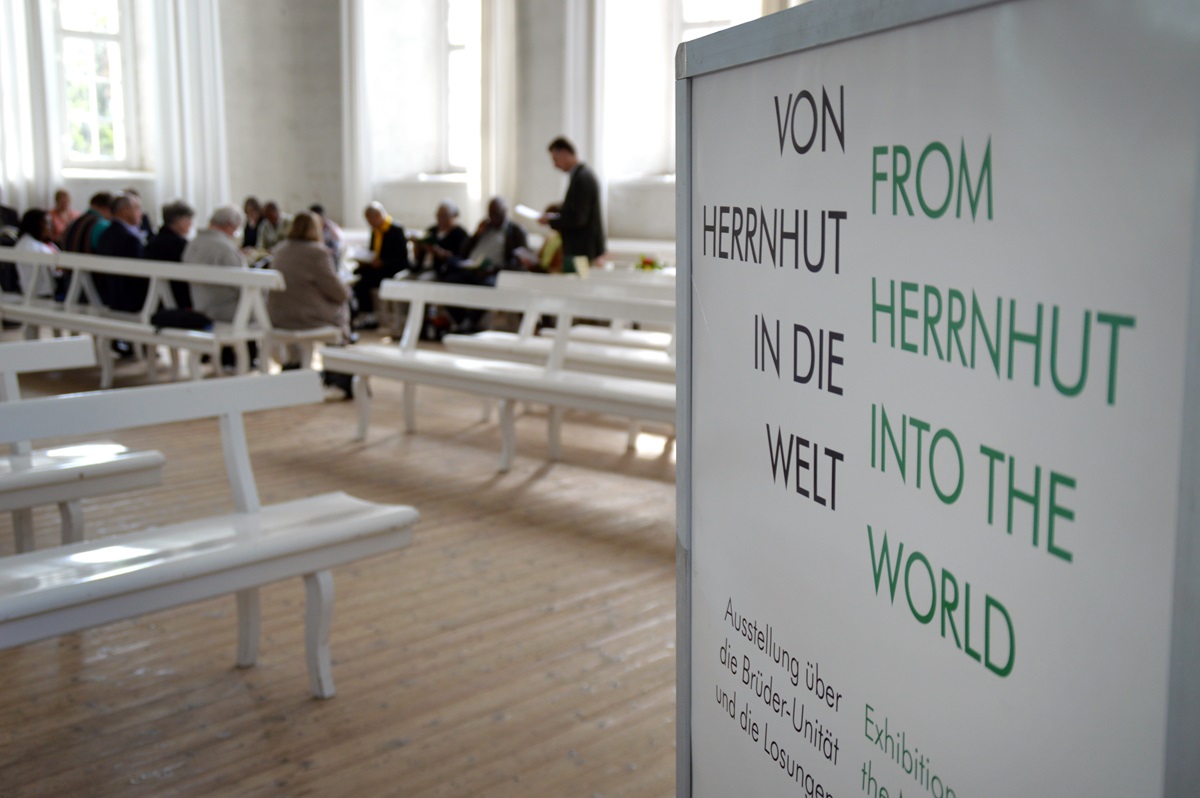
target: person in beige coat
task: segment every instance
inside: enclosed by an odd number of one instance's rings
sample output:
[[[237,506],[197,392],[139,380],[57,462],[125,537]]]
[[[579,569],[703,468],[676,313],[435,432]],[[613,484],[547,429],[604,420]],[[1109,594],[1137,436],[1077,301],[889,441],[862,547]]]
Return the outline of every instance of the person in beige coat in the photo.
[[[286,286],[283,292],[270,292],[267,305],[272,326],[284,329],[302,329],[334,325],[343,331],[343,343],[350,339],[348,300],[351,292],[338,276],[330,252],[322,243],[322,224],[313,213],[304,212],[296,215],[286,238],[274,251],[271,267],[284,275]]]

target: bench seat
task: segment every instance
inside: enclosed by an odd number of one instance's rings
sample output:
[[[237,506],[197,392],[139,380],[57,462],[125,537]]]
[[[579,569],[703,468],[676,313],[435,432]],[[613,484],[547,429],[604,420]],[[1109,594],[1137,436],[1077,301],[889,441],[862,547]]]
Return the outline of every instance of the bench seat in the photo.
[[[578,324],[571,327],[569,334],[571,338],[579,341],[606,345],[666,351],[673,347],[674,335],[670,332],[651,330],[620,328],[590,324]],[[538,333],[541,337],[553,338],[555,334],[554,328],[545,328]]]
[[[7,648],[292,577],[322,570],[410,544],[417,513],[412,507],[376,504],[336,492],[263,507],[257,512],[228,514],[17,555],[0,560],[0,647]]]
[[[119,444],[107,442],[90,443],[38,450],[26,455],[13,455],[0,458],[0,512],[74,500],[158,485],[161,480],[161,469],[165,462],[164,456],[156,450],[131,450]]]
[[[572,340],[565,352],[564,367],[570,370],[674,383],[676,376],[675,361],[666,351],[605,344],[585,341],[573,333],[577,326],[571,332]],[[469,335],[451,334],[443,337],[442,342],[449,352],[487,357],[494,357],[541,365],[546,362],[554,345],[554,339],[546,337],[523,337],[517,334],[493,331],[487,331]]]
[[[427,350],[406,352],[393,345],[373,344],[322,350],[326,369],[355,375],[354,396],[359,414],[357,439],[365,440],[370,420],[370,400],[364,378],[375,377],[404,381],[404,410],[406,431],[416,430],[415,409],[417,384],[425,384],[500,399],[501,471],[509,470],[515,450],[514,401],[543,403],[553,407],[548,435],[551,457],[558,458],[561,446],[561,407],[671,424],[675,422],[676,390],[672,383],[551,369],[538,365]]]

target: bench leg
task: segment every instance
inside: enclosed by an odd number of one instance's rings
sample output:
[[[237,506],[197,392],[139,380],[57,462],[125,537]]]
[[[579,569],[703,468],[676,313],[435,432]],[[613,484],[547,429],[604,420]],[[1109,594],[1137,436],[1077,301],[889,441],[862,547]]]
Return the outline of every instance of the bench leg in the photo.
[[[61,539],[63,545],[84,541],[84,524],[81,501],[77,499],[59,503],[59,508],[61,520]]]
[[[192,380],[199,380],[203,379],[204,371],[202,360],[202,353],[191,350],[187,351],[189,375]],[[210,352],[210,363],[214,364],[215,374],[220,375],[220,363],[219,346],[215,356]]]
[[[314,351],[314,345],[312,342],[304,341],[296,344],[296,356],[297,360],[301,365],[301,369],[312,370],[312,362]],[[293,354],[289,349],[289,356]]]
[[[112,388],[114,375],[114,355],[111,348],[111,340],[104,338],[95,338],[95,344],[97,361],[101,371],[101,378],[100,387],[104,389]]]
[[[260,607],[259,592],[257,587],[237,592],[238,634],[237,656],[236,663],[238,668],[247,668],[255,665],[257,658],[260,634]]]
[[[247,374],[251,369],[251,362],[248,345],[246,341],[239,341],[233,344],[235,351],[235,373],[239,375]]]
[[[408,433],[416,433],[416,392],[417,384],[413,382],[405,382],[403,388],[403,399],[405,428]]]
[[[334,594],[332,574],[329,569],[305,575],[306,597],[306,652],[312,693],[315,697],[325,699],[333,697],[336,693],[332,675],[330,650],[329,646]]]
[[[140,347],[141,358],[145,361],[147,378],[149,383],[158,383],[158,378],[157,368],[158,364],[158,354],[156,346],[148,345]]]
[[[564,410],[560,407],[551,407],[548,424],[548,440],[549,458],[553,461],[557,461],[561,459],[562,450],[561,439],[561,433],[563,416]]]
[[[515,401],[508,399],[502,399],[500,403],[499,418],[502,445],[499,470],[506,473],[510,470],[515,451]]]
[[[636,450],[637,440],[640,433],[641,425],[639,420],[635,419],[630,419],[628,428],[627,445],[627,450]]]
[[[12,517],[15,536],[15,549],[18,554],[34,550],[34,535],[33,512],[29,507],[12,511]]]
[[[370,392],[369,377],[365,375],[354,375],[351,384],[351,388],[358,416],[358,426],[356,440],[362,441],[366,440],[370,419]]]

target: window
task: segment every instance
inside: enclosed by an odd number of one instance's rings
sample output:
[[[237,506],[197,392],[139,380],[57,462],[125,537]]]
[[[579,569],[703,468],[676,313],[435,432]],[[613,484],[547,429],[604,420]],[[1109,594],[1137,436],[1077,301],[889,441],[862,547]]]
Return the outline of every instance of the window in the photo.
[[[674,173],[674,57],[677,44],[759,17],[763,9],[762,0],[668,0],[653,5],[640,0],[606,0],[604,30],[602,137],[604,144],[604,168],[608,178],[633,178]]]
[[[133,166],[130,162],[137,150],[133,109],[137,107],[135,95],[133,25],[128,0],[57,0],[55,25],[62,110],[63,157],[66,165]]]
[[[466,171],[473,167],[478,169],[481,96],[480,64],[481,20],[479,0],[447,0],[446,49],[446,95],[448,104],[445,117],[443,141],[445,149],[442,171]]]
[[[371,177],[376,181],[411,178],[423,173],[463,172],[478,168],[480,154],[481,60],[481,0],[365,0],[362,15],[365,107],[369,118],[368,147]]]
[[[763,6],[761,0],[677,0],[678,42],[689,41],[750,20],[759,16]]]

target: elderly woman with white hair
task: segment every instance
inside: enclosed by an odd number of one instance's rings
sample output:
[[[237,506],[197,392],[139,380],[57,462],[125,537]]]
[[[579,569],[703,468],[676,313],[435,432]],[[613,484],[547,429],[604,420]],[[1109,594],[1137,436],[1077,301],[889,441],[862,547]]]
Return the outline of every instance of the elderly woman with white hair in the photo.
[[[208,227],[199,231],[194,239],[187,244],[182,256],[182,262],[188,264],[235,268],[243,268],[248,265],[238,246],[237,237],[244,219],[242,211],[233,205],[225,205],[217,208],[211,215]],[[206,315],[212,320],[229,322],[233,320],[240,293],[236,287],[207,285],[197,283],[192,286],[192,300],[194,309]]]

